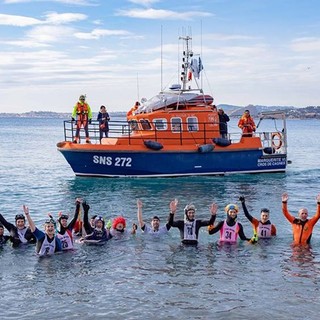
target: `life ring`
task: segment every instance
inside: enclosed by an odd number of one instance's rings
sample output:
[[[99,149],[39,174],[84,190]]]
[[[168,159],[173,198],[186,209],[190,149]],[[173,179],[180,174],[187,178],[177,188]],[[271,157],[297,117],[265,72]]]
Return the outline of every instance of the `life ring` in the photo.
[[[272,133],[271,137],[272,147],[276,150],[280,149],[282,147],[283,143],[282,134],[278,132],[274,133]]]

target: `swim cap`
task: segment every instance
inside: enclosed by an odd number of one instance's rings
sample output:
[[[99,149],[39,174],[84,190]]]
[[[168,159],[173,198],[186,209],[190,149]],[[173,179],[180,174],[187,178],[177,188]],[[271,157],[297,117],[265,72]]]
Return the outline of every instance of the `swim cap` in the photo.
[[[155,216],[151,219],[154,220],[159,220],[160,221],[159,217],[158,216]]]
[[[192,210],[193,211],[195,212],[196,210],[195,206],[192,204],[188,204],[184,209],[185,214],[187,214],[187,212]]]
[[[44,223],[47,224],[54,224],[52,225],[56,226],[56,223],[54,219],[52,218],[47,219]]]
[[[15,217],[15,219],[16,221],[20,219],[21,219],[25,220],[25,216],[22,214],[17,214]]]
[[[225,207],[225,211],[227,214],[229,210],[235,210],[238,214],[239,210],[239,209],[237,205],[233,204],[229,204]]]
[[[63,218],[64,219],[68,220],[69,216],[66,214],[64,214],[60,212],[59,215],[58,221],[60,222]]]
[[[104,218],[101,216],[97,216],[94,218],[95,222],[100,221],[104,222]]]
[[[120,216],[118,217],[117,217],[113,220],[112,224],[112,228],[115,229],[116,229],[116,228],[119,223],[123,224],[124,228],[126,228],[126,221],[124,217]]]
[[[95,219],[97,216],[98,215],[92,215],[90,219]]]

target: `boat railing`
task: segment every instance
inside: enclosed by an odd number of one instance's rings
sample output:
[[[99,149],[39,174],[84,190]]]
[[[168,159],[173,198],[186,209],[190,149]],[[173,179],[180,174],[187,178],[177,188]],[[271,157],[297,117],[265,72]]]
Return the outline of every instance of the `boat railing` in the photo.
[[[212,127],[213,126],[207,123],[200,123],[194,124],[180,123],[177,128],[173,128],[172,124],[162,128],[157,128],[157,126],[141,128],[136,122],[137,127],[135,125],[126,121],[108,121],[109,128],[108,137],[111,138],[127,137],[129,144],[136,144],[135,141],[143,139],[151,139],[155,141],[166,141],[170,144],[170,140],[176,143],[178,140],[181,145],[186,144],[206,144],[212,142],[213,137],[220,137],[219,130],[216,126]],[[255,137],[260,137],[262,148],[271,148],[274,153],[282,153],[286,151],[286,138],[284,132],[274,131],[269,132],[256,132],[252,135]],[[76,133],[76,121],[66,120],[64,122],[64,135],[65,141],[74,141]],[[91,143],[100,144],[100,136],[99,121],[92,121],[92,123],[88,125],[88,129]],[[240,142],[242,135],[239,131],[234,133],[228,133],[225,139],[230,141],[231,144]],[[85,141],[85,133],[82,127],[80,130],[80,143]]]

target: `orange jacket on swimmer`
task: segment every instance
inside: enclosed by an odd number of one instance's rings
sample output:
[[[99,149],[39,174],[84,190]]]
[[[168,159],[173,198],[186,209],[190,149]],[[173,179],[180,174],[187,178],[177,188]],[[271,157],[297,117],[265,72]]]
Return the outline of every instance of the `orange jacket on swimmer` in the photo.
[[[318,203],[317,207],[317,211],[315,215],[310,219],[302,220],[298,218],[296,218],[289,213],[287,207],[287,202],[283,202],[282,205],[283,214],[292,225],[293,234],[293,238],[294,244],[303,244],[301,245],[309,244],[311,239],[313,228],[317,221],[319,220],[320,216],[320,203]]]

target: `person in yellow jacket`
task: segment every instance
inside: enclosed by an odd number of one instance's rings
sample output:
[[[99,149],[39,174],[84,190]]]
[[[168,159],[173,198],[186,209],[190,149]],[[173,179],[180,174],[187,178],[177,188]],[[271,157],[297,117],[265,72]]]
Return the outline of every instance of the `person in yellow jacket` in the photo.
[[[88,103],[85,101],[86,99],[85,95],[80,95],[79,100],[76,104],[73,109],[72,116],[72,120],[77,122],[76,123],[76,132],[75,136],[74,143],[78,143],[79,142],[80,134],[80,130],[83,125],[83,129],[84,127],[86,138],[86,143],[90,143],[88,124],[91,124],[92,118],[92,112],[90,107]]]

